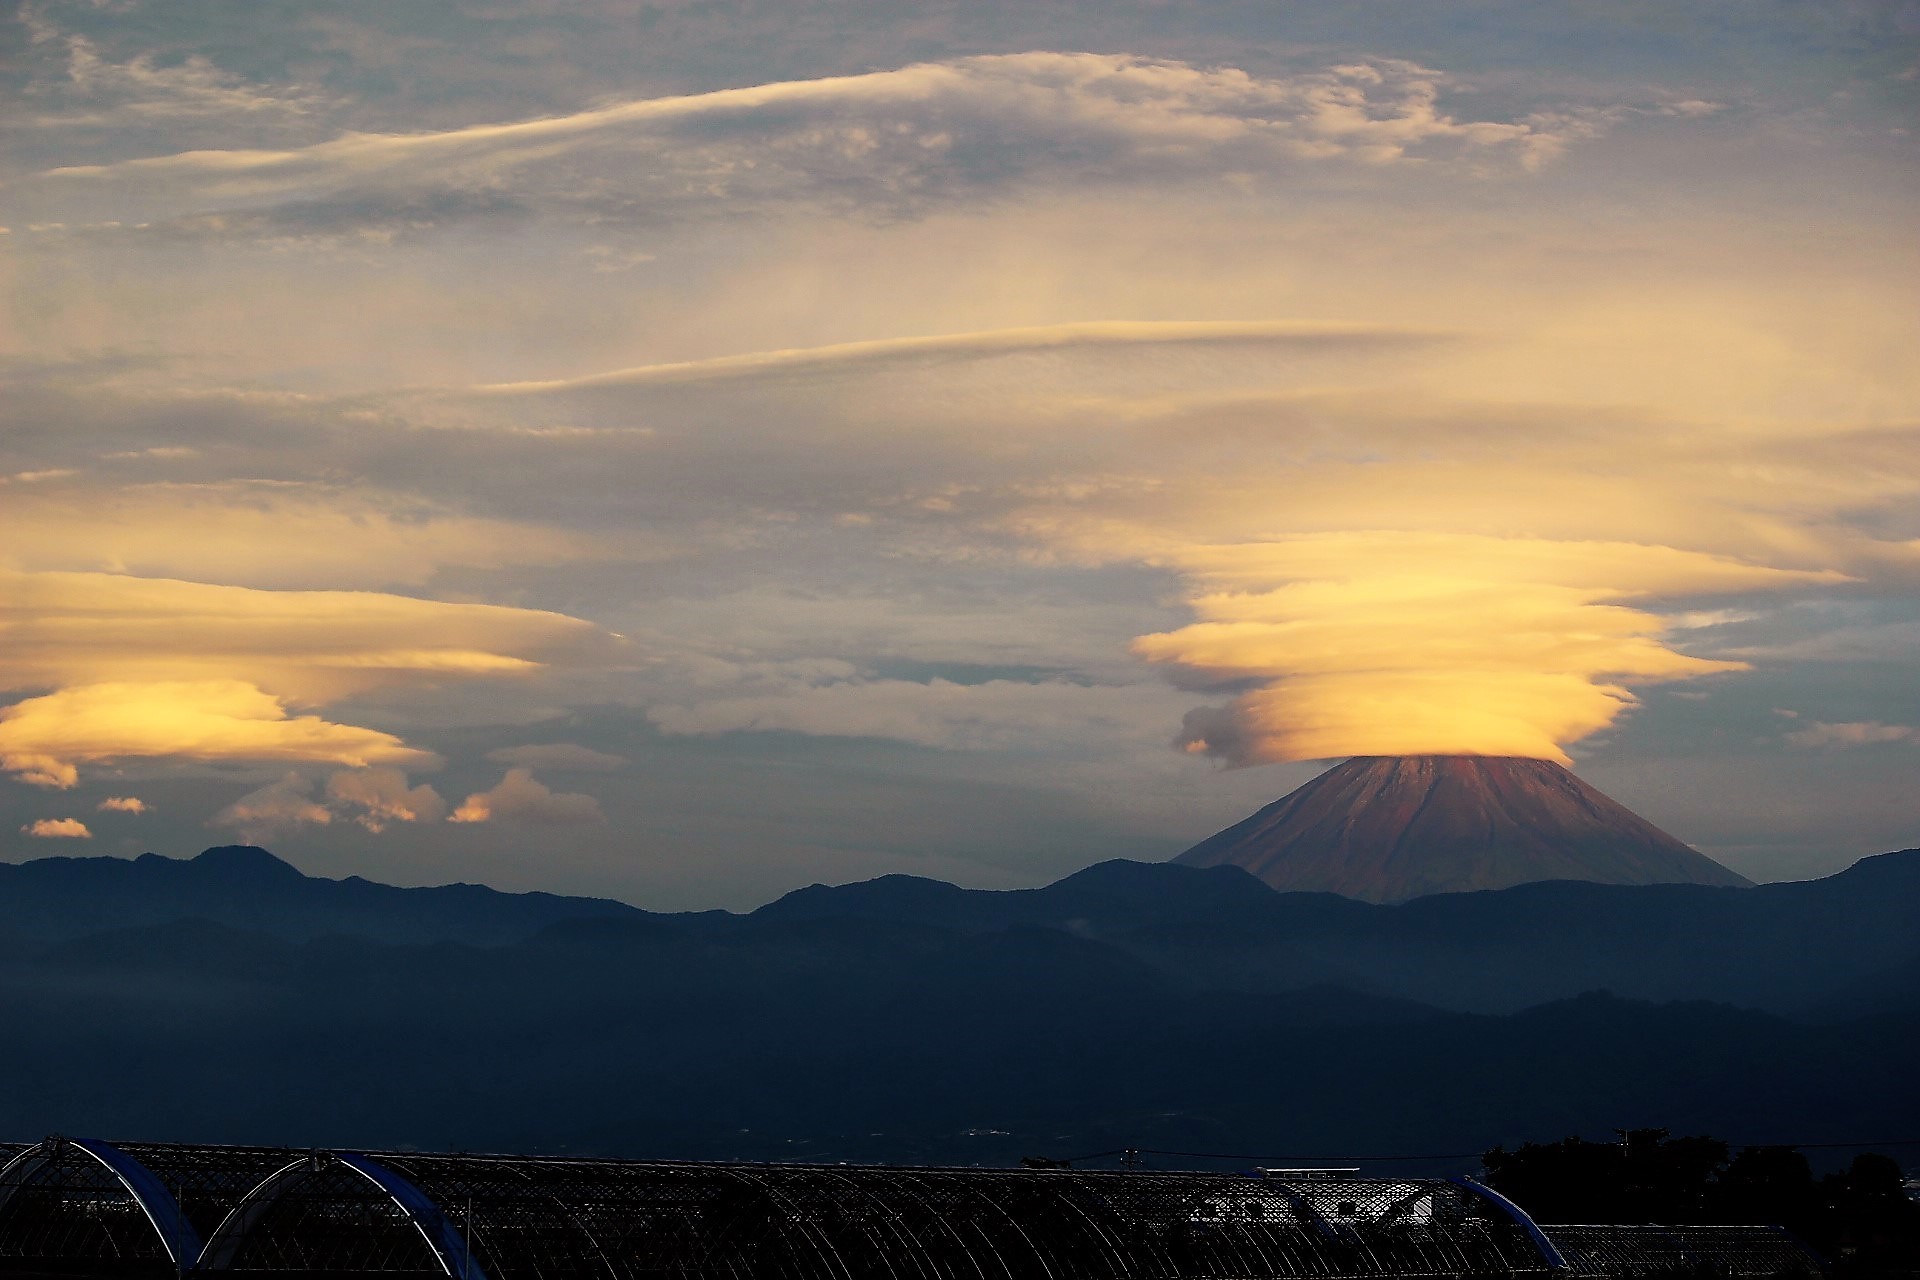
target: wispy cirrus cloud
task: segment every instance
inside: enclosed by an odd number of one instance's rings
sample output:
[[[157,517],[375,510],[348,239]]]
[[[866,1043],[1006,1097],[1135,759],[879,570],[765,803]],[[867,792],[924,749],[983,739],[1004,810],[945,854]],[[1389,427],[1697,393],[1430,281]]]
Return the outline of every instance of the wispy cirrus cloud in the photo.
[[[1785,734],[1783,738],[1793,746],[1816,749],[1844,749],[1895,743],[1920,743],[1920,726],[1889,724],[1876,721],[1850,722],[1825,722],[1815,721]]]
[[[1261,344],[1276,347],[1369,347],[1439,341],[1450,335],[1440,330],[1322,321],[1094,321],[950,334],[910,336],[742,354],[642,366],[567,379],[491,384],[475,389],[487,395],[526,395],[625,387],[664,386],[805,375],[811,373],[857,374],[890,368],[919,368],[1012,355],[1131,347]]]
[[[1176,712],[1178,696],[1157,684],[1092,685],[1060,680],[959,682],[937,677],[921,681],[864,678],[853,672],[819,672],[742,682],[746,687],[713,689],[697,700],[657,705],[647,713],[654,724],[669,734],[708,736],[732,732],[782,732],[829,737],[873,737],[956,750],[1041,750],[1067,742],[1096,741],[1109,750],[1133,746],[1142,733],[1159,738],[1159,720]]]
[[[79,35],[63,34],[43,28],[38,34],[59,41],[67,49],[66,80],[60,87],[75,107],[32,117],[28,123],[41,127],[96,127],[255,115],[304,115],[327,100],[311,90],[290,89],[275,91],[225,71],[203,56],[193,56],[166,64],[152,53],[139,54],[122,63],[105,58],[93,41]]]
[[[1372,166],[1449,159],[1534,168],[1603,126],[1593,111],[1531,114],[1510,120],[1462,119],[1440,106],[1450,77],[1412,62],[1383,59],[1278,76],[1132,55],[1034,51],[920,63],[892,70],[612,103],[571,114],[420,133],[355,133],[295,149],[202,149],[49,171],[54,182],[112,185],[149,207],[148,222],[212,215],[200,229],[215,234],[258,232],[267,227],[425,226],[493,212],[542,211],[603,224],[655,224],[718,208],[732,215],[778,205],[803,205],[866,216],[901,217],[955,202],[978,202],[1024,186],[1176,176],[1269,175],[1331,162]]]
[[[11,62],[21,75],[19,96],[11,103],[5,128],[18,163],[32,163],[28,157],[79,153],[119,158],[160,147],[305,139],[339,99],[310,84],[264,83],[227,69],[206,53],[155,48],[125,49],[125,39],[112,39],[110,25],[92,35],[67,28],[54,16],[59,4],[25,0],[10,17],[27,38]],[[164,22],[145,34],[163,40]]]
[[[487,759],[499,763],[536,769],[600,773],[617,771],[629,763],[624,757],[573,743],[556,742],[531,744],[497,748],[487,753]]]
[[[448,566],[498,566],[590,561],[607,553],[596,537],[540,525],[468,515],[416,497],[313,481],[158,480],[64,469],[65,482],[10,496],[0,515],[0,567],[26,571],[96,571],[267,588],[354,588],[420,584]],[[195,450],[164,461],[196,458]]]

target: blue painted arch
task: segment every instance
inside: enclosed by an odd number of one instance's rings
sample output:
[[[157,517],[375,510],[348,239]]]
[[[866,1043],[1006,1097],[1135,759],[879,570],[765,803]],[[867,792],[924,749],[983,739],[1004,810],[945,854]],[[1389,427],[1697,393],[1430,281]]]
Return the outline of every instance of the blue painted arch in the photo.
[[[434,1201],[406,1178],[370,1156],[347,1152],[315,1153],[273,1172],[239,1202],[208,1241],[199,1258],[200,1270],[231,1270],[252,1229],[261,1222],[283,1196],[297,1189],[304,1181],[338,1167],[349,1171],[376,1187],[404,1216],[428,1247],[443,1273],[455,1280],[489,1280],[485,1272],[474,1257],[463,1234]]]
[[[1470,1177],[1460,1176],[1448,1180],[1490,1203],[1519,1226],[1546,1263],[1553,1270],[1566,1271],[1570,1265],[1553,1242],[1530,1216],[1514,1202],[1491,1188]]]
[[[36,1181],[67,1150],[80,1152],[114,1176],[150,1223],[169,1259],[182,1272],[195,1266],[202,1252],[202,1244],[191,1224],[187,1221],[172,1190],[146,1166],[113,1145],[93,1139],[52,1137],[20,1153],[0,1171],[0,1210],[22,1188]]]

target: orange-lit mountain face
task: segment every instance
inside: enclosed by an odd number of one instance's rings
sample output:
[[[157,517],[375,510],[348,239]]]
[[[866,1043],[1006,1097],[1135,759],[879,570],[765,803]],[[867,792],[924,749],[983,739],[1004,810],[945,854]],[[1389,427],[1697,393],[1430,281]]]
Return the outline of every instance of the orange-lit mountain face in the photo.
[[[1235,864],[1280,890],[1331,892],[1372,902],[1396,902],[1429,894],[1502,888],[1532,881],[1569,879],[1619,884],[1684,883],[1735,886],[1749,882],[1636,815],[1552,761],[1525,758],[1425,755],[1352,758],[1250,817],[1183,852],[1175,861],[1193,866]]]

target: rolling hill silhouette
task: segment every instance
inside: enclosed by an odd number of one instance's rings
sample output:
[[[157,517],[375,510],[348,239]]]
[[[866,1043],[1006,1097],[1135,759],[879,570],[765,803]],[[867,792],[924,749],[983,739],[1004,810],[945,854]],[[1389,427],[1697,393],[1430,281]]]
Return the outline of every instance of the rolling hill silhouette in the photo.
[[[519,940],[559,920],[641,914],[634,908],[611,900],[565,897],[544,893],[507,893],[474,883],[407,889],[353,877],[337,880],[309,877],[268,851],[254,846],[219,846],[186,860],[146,854],[136,859],[53,857],[0,866],[0,939],[40,942],[186,919],[205,919],[298,940],[330,934],[355,934],[386,941],[461,941],[485,944]]]
[[[258,849],[183,860],[58,859],[0,870],[0,1020],[32,1034],[0,1062],[0,1138],[86,1131],[167,1138],[735,1157],[994,1162],[1139,1144],[1180,1150],[1445,1152],[1653,1125],[1750,1141],[1838,1141],[1908,1132],[1920,1119],[1911,1081],[1920,1071],[1920,850],[1868,859],[1826,880],[1742,888],[1554,882],[1378,906],[1324,893],[1277,893],[1241,870],[1111,861],[1037,890],[992,893],[906,877],[799,890],[752,913],[655,914],[600,901],[312,879]]]

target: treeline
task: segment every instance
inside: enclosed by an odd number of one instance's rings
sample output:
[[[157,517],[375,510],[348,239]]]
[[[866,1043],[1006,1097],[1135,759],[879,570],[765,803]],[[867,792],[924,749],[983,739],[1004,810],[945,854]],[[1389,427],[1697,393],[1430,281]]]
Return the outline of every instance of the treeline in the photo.
[[[1886,1154],[1860,1153],[1846,1170],[1817,1177],[1800,1149],[1781,1146],[1746,1147],[1736,1152],[1724,1141],[1704,1136],[1673,1138],[1664,1128],[1623,1131],[1620,1142],[1595,1142],[1575,1137],[1551,1144],[1526,1144],[1513,1151],[1498,1147],[1482,1156],[1487,1182],[1544,1223],[1770,1224],[1787,1228],[1832,1261],[1838,1276],[1920,1276],[1920,1206],[1907,1197],[1899,1164]]]

